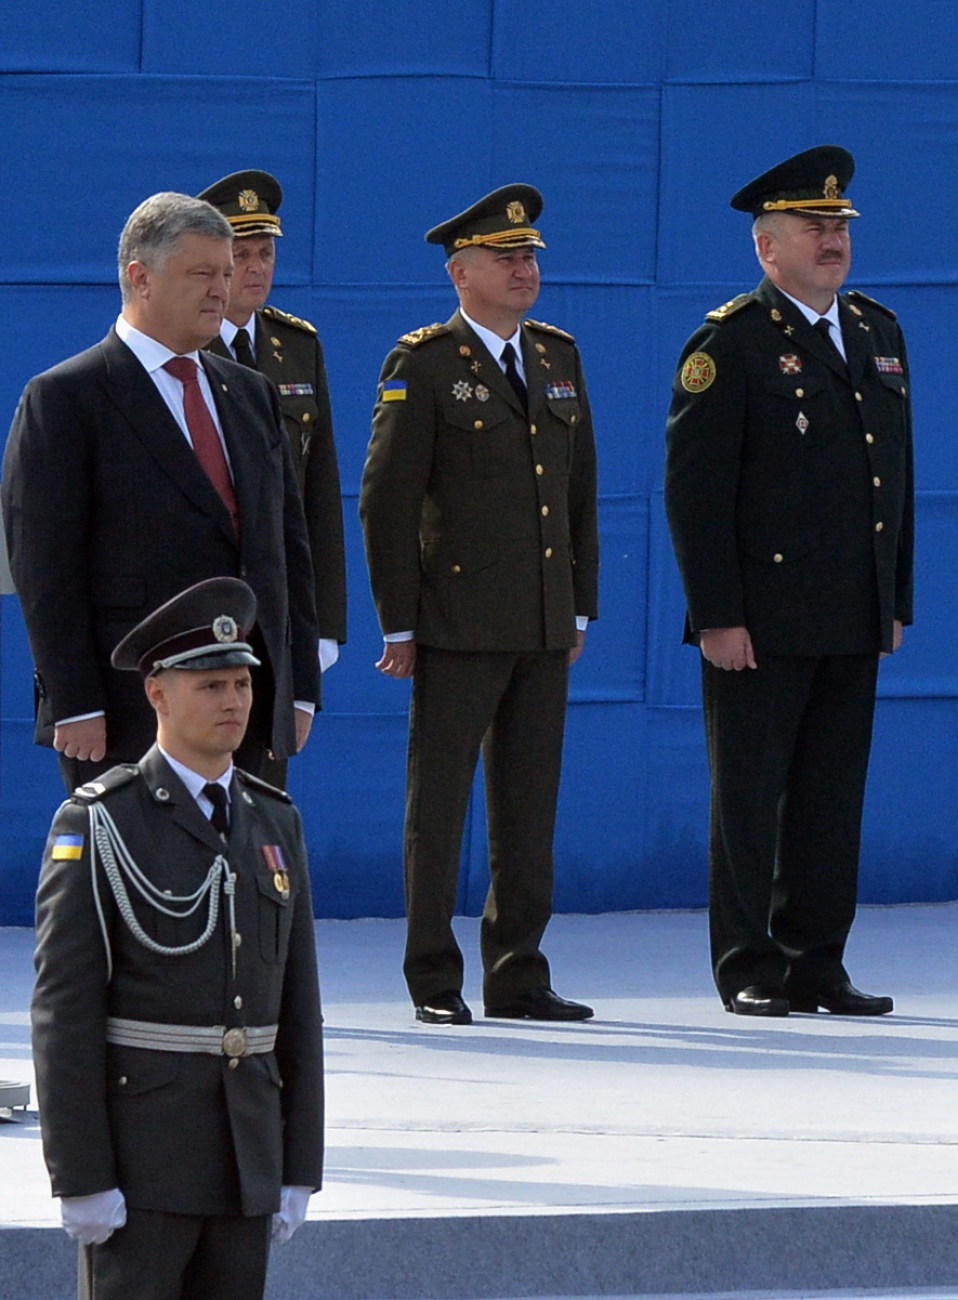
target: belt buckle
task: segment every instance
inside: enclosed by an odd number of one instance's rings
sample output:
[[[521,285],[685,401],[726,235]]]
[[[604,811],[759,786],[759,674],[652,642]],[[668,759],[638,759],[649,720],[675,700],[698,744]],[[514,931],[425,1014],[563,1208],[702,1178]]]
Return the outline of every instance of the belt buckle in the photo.
[[[248,1038],[247,1029],[240,1027],[233,1027],[224,1033],[222,1041],[222,1050],[224,1055],[230,1058],[239,1058],[248,1054]]]

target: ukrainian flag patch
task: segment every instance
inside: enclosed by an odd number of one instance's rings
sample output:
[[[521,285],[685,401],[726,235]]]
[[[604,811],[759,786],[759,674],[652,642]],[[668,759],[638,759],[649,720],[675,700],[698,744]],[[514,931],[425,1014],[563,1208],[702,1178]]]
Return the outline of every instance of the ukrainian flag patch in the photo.
[[[402,401],[406,400],[407,383],[401,380],[391,380],[383,382],[382,389],[382,400],[386,402],[395,401]]]
[[[82,856],[84,840],[84,835],[58,835],[54,841],[51,855],[53,860],[79,860]]]

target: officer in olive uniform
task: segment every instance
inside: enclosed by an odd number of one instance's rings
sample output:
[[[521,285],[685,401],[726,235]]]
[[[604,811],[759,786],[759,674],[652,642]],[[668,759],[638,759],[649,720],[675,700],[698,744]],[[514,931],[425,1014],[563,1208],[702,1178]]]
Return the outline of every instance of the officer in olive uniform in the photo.
[[[308,1196],[321,1185],[323,1100],[321,1023],[309,878],[300,819],[288,796],[231,765],[249,713],[251,649],[246,637],[255,619],[255,596],[243,582],[221,577],[187,589],[133,629],[113,652],[116,668],[140,670],[157,717],[158,741],[139,763],[114,767],[62,805],[54,819],[44,854],[37,904],[37,979],[32,1008],[33,1041],[45,1158],[67,1231],[81,1242],[80,1295],[105,1300],[256,1300],[263,1295],[269,1239],[286,1240],[305,1217]]]
[[[552,911],[552,846],[570,663],[582,648],[587,622],[597,614],[598,559],[595,451],[590,410],[577,348],[569,333],[525,318],[539,291],[536,249],[545,246],[535,226],[543,198],[529,185],[503,187],[427,234],[426,241],[444,246],[461,307],[448,321],[404,335],[386,359],[381,375],[360,501],[372,589],[386,643],[379,667],[390,676],[415,676],[410,721],[405,841],[405,880],[408,926],[404,971],[417,1015],[426,1024],[469,1024],[472,1015],[462,998],[463,959],[452,930],[463,825],[480,746],[484,760],[492,880],[481,925],[485,1015],[537,1019],[587,1019],[592,1009],[556,996],[540,941]]]
[[[336,661],[338,644],[346,641],[346,585],[341,490],[323,351],[313,324],[265,304],[271,290],[275,263],[275,239],[283,235],[278,211],[284,194],[277,179],[265,171],[250,170],[230,174],[198,195],[221,211],[234,230],[234,272],[230,300],[219,336],[208,345],[208,350],[259,370],[276,385],[304,505],[313,564],[321,663],[324,669]]]
[[[880,654],[894,652],[912,615],[913,481],[909,380],[903,335],[892,311],[857,291],[838,294],[850,266],[849,220],[859,215],[845,195],[855,164],[845,149],[822,145],[787,160],[738,191],[731,206],[753,214],[756,251],[766,276],[757,288],[712,311],[684,348],[676,374],[667,434],[666,507],[688,604],[686,641],[701,646],[707,739],[712,781],[710,849],[710,924],[714,976],[726,1009],[739,1014],[784,1015],[791,1010],[874,1016],[893,1010],[892,998],[861,995],[850,983],[842,957],[855,910],[862,809]]]

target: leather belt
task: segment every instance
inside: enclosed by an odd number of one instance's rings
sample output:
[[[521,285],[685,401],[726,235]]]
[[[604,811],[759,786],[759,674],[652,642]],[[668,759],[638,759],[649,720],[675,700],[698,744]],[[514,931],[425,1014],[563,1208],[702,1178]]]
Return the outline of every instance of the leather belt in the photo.
[[[274,1048],[278,1025],[259,1027],[243,1027],[174,1025],[114,1017],[110,1017],[107,1022],[106,1041],[112,1044],[149,1050],[222,1055],[232,1058],[271,1052]]]

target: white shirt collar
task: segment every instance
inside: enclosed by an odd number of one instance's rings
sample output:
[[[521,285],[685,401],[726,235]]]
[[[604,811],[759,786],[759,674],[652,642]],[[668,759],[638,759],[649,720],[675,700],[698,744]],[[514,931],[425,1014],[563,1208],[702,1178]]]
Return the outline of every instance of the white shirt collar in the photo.
[[[158,746],[164,758],[185,786],[194,800],[198,800],[202,794],[204,786],[208,783],[205,777],[197,773],[169,754],[162,746]],[[233,765],[231,762],[226,772],[213,783],[223,786],[228,795],[233,773]]]
[[[157,340],[137,329],[121,314],[116,323],[116,334],[131,350],[147,371],[151,374],[162,367],[168,360],[177,355],[185,355],[201,365],[198,351],[180,354],[175,353]]]
[[[245,329],[250,339],[251,346],[255,343],[255,311],[245,324],[237,325],[224,316],[221,326],[220,335],[226,345],[232,349],[236,334],[240,328]]]
[[[517,326],[513,335],[508,339],[504,339],[493,331],[475,321],[460,307],[460,313],[470,327],[475,331],[496,361],[501,363],[501,355],[508,343],[512,343],[521,369],[522,363],[521,336],[521,324]]]
[[[782,289],[778,289],[780,293],[791,301],[802,313],[810,324],[814,325],[817,321],[823,317],[828,320],[829,324],[841,332],[838,295],[836,294],[828,311],[820,313]]]

